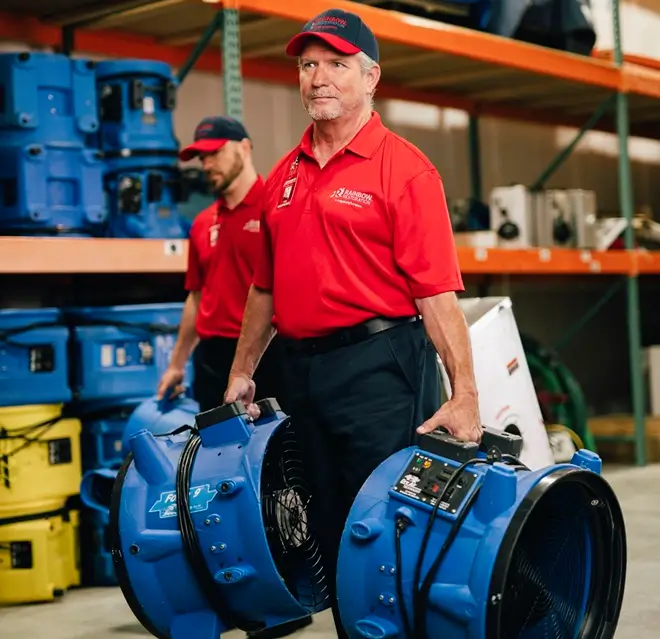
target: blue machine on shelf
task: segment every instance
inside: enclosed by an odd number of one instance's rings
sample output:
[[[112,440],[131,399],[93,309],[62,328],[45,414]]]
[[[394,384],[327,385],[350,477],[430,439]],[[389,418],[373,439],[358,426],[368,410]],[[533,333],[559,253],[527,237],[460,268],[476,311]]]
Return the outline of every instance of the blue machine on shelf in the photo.
[[[105,158],[104,180],[109,212],[108,234],[112,237],[178,239],[187,237],[189,226],[180,216],[178,206],[187,199],[187,191],[178,166],[179,143],[174,132],[173,113],[176,103],[177,82],[170,66],[164,62],[144,60],[122,60],[99,63],[96,74],[99,98],[100,126],[98,139]]]
[[[338,560],[337,597],[344,628],[351,639],[377,638],[482,639],[547,637],[597,639],[614,634],[620,612],[626,574],[626,534],[622,513],[615,494],[601,475],[601,459],[592,452],[580,449],[569,463],[532,471],[518,461],[523,438],[486,428],[480,444],[460,441],[441,431],[420,437],[419,445],[400,450],[374,469],[355,498],[343,530]],[[187,638],[193,619],[196,639],[215,639],[229,629],[260,630],[321,610],[328,605],[317,550],[307,526],[307,504],[325,495],[309,495],[303,462],[289,420],[268,400],[262,403],[262,418],[253,424],[239,402],[197,415],[195,431],[186,439],[156,438],[145,430],[130,436],[131,451],[116,478],[109,513],[116,573],[123,593],[137,618],[154,637]]]
[[[179,169],[165,166],[155,166],[143,169],[119,170],[105,174],[105,183],[109,216],[108,235],[115,238],[170,239],[178,239],[187,238],[190,226],[187,220],[180,215],[179,205],[187,200],[186,184]]]
[[[273,626],[290,619],[302,618],[329,607],[330,600],[319,564],[319,550],[304,523],[304,504],[307,496],[302,463],[289,421],[274,400],[262,400],[260,419],[252,423],[241,403],[230,404],[196,415],[196,433],[157,439],[145,429],[130,436],[131,453],[118,475],[112,497],[110,526],[118,545],[112,549],[118,581],[138,620],[154,635],[176,639],[189,638],[193,619],[196,639],[214,639],[234,626],[248,631]]]
[[[67,355],[68,329],[63,323],[60,310],[53,308],[41,309],[10,309],[0,310],[0,406],[18,406],[36,404],[54,404],[68,402],[72,396],[68,383],[68,362]]]
[[[172,113],[176,105],[177,82],[170,66],[164,62],[145,60],[100,61],[96,70],[101,127],[99,133],[100,147],[104,153],[109,170],[136,168],[140,169],[154,165],[177,167],[179,143],[175,135]]]
[[[72,387],[77,400],[83,402],[94,400],[119,400],[151,396],[168,364],[176,340],[183,307],[182,303],[155,304],[68,308],[63,311],[71,327],[72,339]],[[192,364],[188,362],[185,383],[189,385],[192,379]]]
[[[7,234],[60,235],[101,235],[106,217],[102,156],[97,146],[88,142],[99,129],[94,63],[57,54],[34,52],[0,54],[0,185],[0,232]]]

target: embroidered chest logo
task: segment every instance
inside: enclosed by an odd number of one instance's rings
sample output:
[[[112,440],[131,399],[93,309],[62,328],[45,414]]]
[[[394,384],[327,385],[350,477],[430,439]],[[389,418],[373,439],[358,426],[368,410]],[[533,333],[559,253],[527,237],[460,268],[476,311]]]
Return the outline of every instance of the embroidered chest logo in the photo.
[[[363,192],[343,187],[341,187],[332,192],[329,198],[340,203],[345,204],[359,208],[372,205],[373,201],[373,194]]]
[[[215,247],[217,243],[220,227],[221,229],[221,222],[218,222],[211,225],[209,229],[209,243],[211,247]]]
[[[260,231],[260,221],[257,219],[251,219],[244,225],[243,230],[250,232],[257,233]]]

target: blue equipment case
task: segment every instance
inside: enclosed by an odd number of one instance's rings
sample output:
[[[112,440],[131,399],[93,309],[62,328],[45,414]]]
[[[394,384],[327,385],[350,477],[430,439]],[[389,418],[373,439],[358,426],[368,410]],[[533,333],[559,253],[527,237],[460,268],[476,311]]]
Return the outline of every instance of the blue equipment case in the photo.
[[[0,54],[0,95],[4,96],[0,104],[0,230],[6,234],[67,235],[102,235],[106,213],[103,186],[103,165],[100,151],[94,146],[89,147],[86,143],[99,129],[96,107],[97,97],[93,61],[74,60],[60,54],[24,52]]]
[[[116,411],[131,411],[121,424],[119,419],[98,420],[94,429],[99,435],[90,447],[93,461],[97,462],[102,456],[107,464],[104,468],[99,462],[92,468],[90,463],[81,481],[80,494],[83,505],[81,525],[81,551],[83,584],[93,586],[115,586],[117,582],[111,554],[110,534],[108,528],[111,491],[122,462],[130,452],[129,439],[135,433],[146,429],[158,438],[179,429],[182,425],[195,423],[195,416],[199,411],[199,405],[188,396],[182,395],[175,398],[166,397],[161,400],[150,398],[138,403],[127,401],[114,406]],[[106,406],[100,404],[95,407],[102,411]],[[107,463],[119,459],[119,464]],[[83,451],[85,451],[85,439],[83,439]]]
[[[91,402],[77,405],[75,412],[82,425],[81,443],[82,453],[82,466],[84,472],[94,470],[119,468],[124,459],[123,440],[127,425],[135,409],[141,405],[143,398],[130,398],[119,401],[99,402]]]
[[[175,343],[183,307],[182,303],[160,304],[128,305],[104,307],[82,307],[65,309],[64,313],[71,327],[73,347],[72,360],[75,364],[72,386],[76,399],[82,402],[94,400],[119,400],[152,396],[162,375],[168,365],[170,356]],[[186,384],[192,379],[192,366],[189,361],[186,370]]]
[[[41,309],[10,309],[0,310],[0,406],[14,406],[65,403],[71,399],[71,391],[68,384],[68,367],[67,346],[69,332],[62,319],[60,311],[54,307]]]
[[[144,158],[145,169],[108,172],[105,176],[105,187],[107,192],[109,217],[108,224],[108,235],[115,238],[168,239],[185,239],[188,235],[189,226],[179,214],[179,205],[187,200],[186,185],[179,169],[158,165],[159,158]]]
[[[172,114],[176,104],[177,82],[170,66],[163,61],[135,60],[104,61],[98,64],[96,74],[97,86],[100,104],[99,144],[104,154],[108,171],[139,169],[144,167],[145,158],[155,158],[161,166],[177,167],[179,143],[175,135]]]
[[[117,586],[117,581],[111,554],[111,540],[109,530],[109,512],[112,490],[117,474],[117,470],[108,468],[89,471],[83,475],[80,488],[80,498],[84,507],[81,512],[80,533],[81,566],[82,582],[84,586]]]
[[[23,148],[55,141],[68,147],[85,148],[88,136],[97,132],[99,127],[97,112],[97,94],[94,62],[80,59],[73,59],[61,54],[34,52],[0,53],[0,85],[2,89],[4,109],[0,111],[0,138],[2,146],[14,146]]]

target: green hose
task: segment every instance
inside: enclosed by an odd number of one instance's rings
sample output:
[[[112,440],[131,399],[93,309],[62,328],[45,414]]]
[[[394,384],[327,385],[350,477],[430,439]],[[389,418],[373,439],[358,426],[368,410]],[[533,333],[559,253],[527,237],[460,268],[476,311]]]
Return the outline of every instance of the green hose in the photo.
[[[578,382],[571,372],[559,359],[557,355],[530,336],[520,334],[530,370],[540,378],[544,390],[566,396],[569,400],[556,406],[555,422],[565,425],[576,433],[582,440],[586,448],[596,453],[596,444],[588,426],[588,411],[584,395]]]
[[[526,351],[525,354],[528,365],[534,379],[540,378],[542,389],[556,395],[563,395],[563,388],[554,370],[544,364],[543,360],[532,351]],[[558,423],[572,428],[569,412],[564,403],[558,403],[552,407],[551,423]]]

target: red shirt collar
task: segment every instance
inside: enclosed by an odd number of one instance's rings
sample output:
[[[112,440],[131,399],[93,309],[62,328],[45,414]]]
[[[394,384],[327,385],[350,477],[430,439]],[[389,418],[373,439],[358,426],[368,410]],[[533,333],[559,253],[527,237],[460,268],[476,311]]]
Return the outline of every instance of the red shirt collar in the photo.
[[[258,175],[256,180],[240,204],[233,209],[228,208],[223,197],[219,197],[217,201],[218,211],[222,211],[224,213],[230,213],[244,206],[259,206],[261,205],[264,188],[264,181],[261,175]]]
[[[349,151],[364,158],[369,158],[373,156],[386,134],[386,129],[381,120],[380,116],[377,112],[373,112],[369,121],[362,127],[351,141],[344,148],[342,152]],[[311,158],[314,158],[312,147],[312,137],[313,123],[306,128],[299,145],[299,150],[307,155]]]

